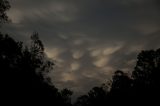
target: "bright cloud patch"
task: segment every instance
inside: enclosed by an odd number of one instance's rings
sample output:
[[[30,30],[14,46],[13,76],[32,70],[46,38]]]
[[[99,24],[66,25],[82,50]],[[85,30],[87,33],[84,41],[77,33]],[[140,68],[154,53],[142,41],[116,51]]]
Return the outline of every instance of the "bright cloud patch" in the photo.
[[[84,53],[81,51],[80,51],[76,50],[78,51],[73,51],[73,54],[72,55],[74,59],[80,59],[83,55]]]
[[[93,64],[98,67],[104,67],[107,63],[108,61],[106,57],[101,57],[97,59]]]
[[[71,71],[75,71],[79,69],[80,68],[80,64],[75,62],[73,63],[71,63],[70,68],[71,66]]]

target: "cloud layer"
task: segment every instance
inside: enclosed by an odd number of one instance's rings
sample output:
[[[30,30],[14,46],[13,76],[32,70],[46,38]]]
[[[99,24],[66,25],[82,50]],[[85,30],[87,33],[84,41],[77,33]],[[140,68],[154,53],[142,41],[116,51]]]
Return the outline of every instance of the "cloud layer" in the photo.
[[[159,38],[160,40],[160,4],[159,0],[66,0],[11,0],[11,5],[12,7],[8,14],[12,21],[13,22],[3,27],[3,31],[8,33],[12,35],[17,39],[26,42],[31,34],[35,31],[39,32],[41,38],[45,45],[48,56],[54,59],[56,63],[56,67],[49,75],[52,79],[53,82],[57,87],[62,88],[67,87],[75,91],[75,95],[86,92],[94,86],[99,85],[109,79],[113,73],[116,69],[121,69],[127,72],[131,72],[135,64],[136,55],[143,49],[154,49],[160,47]]]

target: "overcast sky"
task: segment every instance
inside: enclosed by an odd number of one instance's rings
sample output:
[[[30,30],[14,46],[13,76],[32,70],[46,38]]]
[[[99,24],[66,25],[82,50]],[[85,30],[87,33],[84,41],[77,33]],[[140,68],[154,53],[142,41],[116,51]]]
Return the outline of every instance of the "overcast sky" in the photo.
[[[141,50],[146,49],[155,49],[160,47],[160,0],[9,0],[11,4],[11,8],[8,15],[13,22],[3,26],[3,31],[8,33],[16,39],[21,41],[27,42],[32,32],[38,32],[41,40],[42,40],[45,46],[47,55],[54,59],[56,63],[55,69],[49,74],[53,82],[58,88],[62,88],[66,87],[71,89],[75,91],[75,95],[82,94],[86,92],[94,86],[100,85],[105,82],[110,78],[114,71],[118,69],[131,72],[135,66],[136,56]]]

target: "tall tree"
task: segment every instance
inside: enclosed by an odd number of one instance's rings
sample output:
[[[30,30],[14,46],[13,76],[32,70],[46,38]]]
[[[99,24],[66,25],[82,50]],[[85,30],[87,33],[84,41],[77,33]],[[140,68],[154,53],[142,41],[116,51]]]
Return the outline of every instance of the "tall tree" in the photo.
[[[160,95],[160,76],[160,49],[156,49],[158,50],[147,50],[140,52],[137,58],[137,63],[135,68],[132,74],[132,76],[134,80],[134,91],[138,98],[141,100],[142,97],[145,101],[142,102],[148,102],[150,101],[154,103],[156,99],[156,97]]]
[[[127,74],[120,70],[119,70],[115,72],[113,76],[112,82],[111,89],[108,95],[109,96],[108,99],[110,102],[110,104],[115,105],[126,105],[127,103],[125,101],[131,102],[133,97],[132,92],[132,82],[133,82],[132,80]]]

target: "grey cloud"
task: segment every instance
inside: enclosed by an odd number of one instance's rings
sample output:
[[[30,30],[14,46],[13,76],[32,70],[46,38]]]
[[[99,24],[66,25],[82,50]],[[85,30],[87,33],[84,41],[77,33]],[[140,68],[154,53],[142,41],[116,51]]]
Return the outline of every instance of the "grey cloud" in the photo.
[[[120,69],[129,71],[132,70],[135,64],[136,55],[143,49],[154,49],[160,47],[159,41],[160,37],[160,20],[160,10],[159,6],[160,4],[159,0],[66,0],[24,0],[11,1],[12,7],[8,14],[12,20],[12,23],[4,26],[2,31],[9,33],[15,38],[26,42],[31,34],[35,31],[39,32],[39,35],[45,45],[47,54],[54,59],[57,65],[53,71],[49,75],[54,83],[57,87],[62,88],[67,87],[73,89],[76,93],[75,95],[86,92],[94,86],[98,85],[109,79],[115,70]]]

